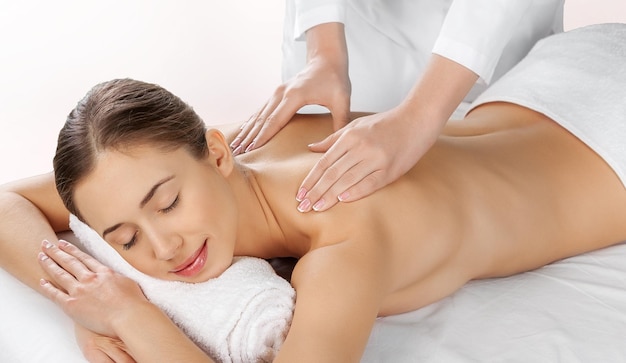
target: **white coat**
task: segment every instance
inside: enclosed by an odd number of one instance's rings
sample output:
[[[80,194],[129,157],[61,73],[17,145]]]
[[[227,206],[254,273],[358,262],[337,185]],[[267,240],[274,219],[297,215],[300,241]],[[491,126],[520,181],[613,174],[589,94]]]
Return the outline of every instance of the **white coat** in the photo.
[[[379,112],[395,107],[402,101],[421,75],[432,53],[448,58],[468,68],[479,76],[479,80],[458,110],[460,113],[491,82],[497,79],[521,60],[538,40],[563,30],[563,0],[287,0],[283,39],[283,81],[289,80],[303,68],[306,60],[306,45],[304,33],[313,26],[329,22],[340,22],[344,24],[349,57],[349,73],[352,85],[351,110]]]

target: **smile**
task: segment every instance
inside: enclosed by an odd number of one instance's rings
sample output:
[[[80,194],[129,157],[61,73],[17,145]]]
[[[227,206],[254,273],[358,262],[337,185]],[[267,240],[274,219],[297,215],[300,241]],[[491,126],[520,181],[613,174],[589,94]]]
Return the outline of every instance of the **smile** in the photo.
[[[180,265],[174,269],[169,272],[171,272],[181,276],[187,277],[191,277],[197,274],[201,271],[205,264],[207,259],[207,242],[205,241],[201,247],[191,256]]]

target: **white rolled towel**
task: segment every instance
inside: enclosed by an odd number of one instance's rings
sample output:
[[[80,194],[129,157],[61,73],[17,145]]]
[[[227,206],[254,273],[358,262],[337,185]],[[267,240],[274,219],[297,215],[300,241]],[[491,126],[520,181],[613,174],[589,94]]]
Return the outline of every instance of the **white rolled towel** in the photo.
[[[223,362],[272,362],[286,336],[292,319],[295,300],[295,291],[287,281],[277,275],[269,263],[263,259],[251,257],[237,257],[229,268],[217,278],[196,284],[155,279],[138,271],[129,264],[91,228],[72,215],[70,219],[70,227],[79,241],[79,247],[107,266],[138,283],[149,300],[164,311],[191,339],[214,359]]]

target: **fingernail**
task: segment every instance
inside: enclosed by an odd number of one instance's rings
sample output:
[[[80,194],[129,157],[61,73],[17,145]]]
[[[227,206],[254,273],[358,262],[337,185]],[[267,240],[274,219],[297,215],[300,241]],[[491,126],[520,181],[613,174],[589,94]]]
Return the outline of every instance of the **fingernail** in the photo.
[[[233,154],[234,156],[235,154],[235,156],[240,154],[242,150],[242,145],[239,145],[238,147],[234,149]]]
[[[40,261],[44,261],[49,258],[47,255],[42,252],[39,252],[38,254],[38,258]]]
[[[59,240],[59,246],[64,247],[66,247],[70,245],[69,242],[68,242],[64,240]]]
[[[48,240],[43,240],[42,242],[42,246],[47,249],[53,246]]]
[[[234,149],[239,146],[239,145],[241,141],[241,137],[236,137],[230,145],[230,148],[233,149]]]
[[[325,204],[324,200],[322,199],[321,199],[315,203],[312,208],[312,209],[316,211],[320,211],[323,207]]]
[[[296,198],[297,201],[300,202],[303,200],[306,195],[307,191],[305,188],[300,188],[298,191]]]
[[[306,212],[310,206],[311,203],[310,203],[309,199],[305,199],[297,206],[298,211],[302,212]]]
[[[248,152],[252,150],[253,149],[256,142],[256,140],[253,140],[248,146],[245,150],[245,152]]]
[[[345,201],[349,197],[349,193],[346,191],[338,195],[337,199],[341,202]]]
[[[39,280],[40,285],[43,286],[49,283],[48,282],[48,281],[42,278],[42,279]]]

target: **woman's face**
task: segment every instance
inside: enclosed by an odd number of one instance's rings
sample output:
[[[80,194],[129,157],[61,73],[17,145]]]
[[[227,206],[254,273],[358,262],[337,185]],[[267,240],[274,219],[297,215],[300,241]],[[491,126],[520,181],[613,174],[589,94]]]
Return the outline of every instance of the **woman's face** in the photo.
[[[160,279],[199,282],[218,276],[232,263],[236,237],[237,217],[235,198],[226,179],[232,168],[225,167],[213,153],[201,160],[195,159],[183,148],[168,153],[149,146],[134,147],[130,152],[107,151],[100,154],[94,171],[78,184],[74,195],[77,207],[88,224],[95,230],[133,266],[144,273]]]

